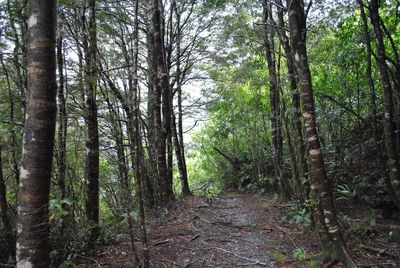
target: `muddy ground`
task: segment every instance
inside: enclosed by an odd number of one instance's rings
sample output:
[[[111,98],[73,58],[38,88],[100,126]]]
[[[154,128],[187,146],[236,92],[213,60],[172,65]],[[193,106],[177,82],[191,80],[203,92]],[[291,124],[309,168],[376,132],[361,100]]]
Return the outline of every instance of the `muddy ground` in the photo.
[[[319,250],[316,236],[314,233],[284,219],[286,212],[286,205],[270,196],[259,197],[248,194],[226,193],[216,198],[190,197],[172,204],[166,209],[148,215],[148,230],[150,261],[150,267],[325,267],[313,259]],[[95,254],[90,257],[84,257],[85,266],[98,267],[131,267],[130,262],[131,257],[130,242],[127,241],[99,247]],[[359,267],[400,267],[400,263],[379,253],[352,253]],[[143,245],[137,240],[136,245],[141,256]],[[343,267],[339,264],[334,267]]]

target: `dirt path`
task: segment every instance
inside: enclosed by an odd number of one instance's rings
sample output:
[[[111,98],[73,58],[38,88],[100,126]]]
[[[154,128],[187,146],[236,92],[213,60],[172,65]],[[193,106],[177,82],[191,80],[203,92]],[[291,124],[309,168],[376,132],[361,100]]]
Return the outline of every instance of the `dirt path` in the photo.
[[[261,197],[244,194],[229,193],[213,199],[209,199],[198,197],[190,197],[181,202],[177,202],[171,207],[155,215],[148,215],[149,248],[151,267],[309,267],[302,260],[293,256],[294,251],[304,249],[304,253],[316,250],[315,236],[310,232],[305,233],[298,230],[293,226],[284,226],[283,220],[284,210],[272,197]],[[126,261],[129,255],[129,243],[122,243],[114,246],[114,250],[109,250],[110,254],[103,254],[103,258],[98,264],[103,267],[128,267]],[[119,252],[119,256],[115,256],[115,252]]]

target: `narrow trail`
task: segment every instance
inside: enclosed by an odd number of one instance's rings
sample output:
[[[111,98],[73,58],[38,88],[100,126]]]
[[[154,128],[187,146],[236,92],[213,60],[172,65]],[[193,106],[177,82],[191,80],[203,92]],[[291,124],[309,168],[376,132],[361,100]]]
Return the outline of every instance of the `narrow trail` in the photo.
[[[315,235],[310,232],[305,233],[296,229],[294,225],[286,227],[282,218],[285,214],[285,209],[270,196],[260,197],[247,194],[226,193],[219,197],[210,199],[199,197],[189,197],[182,201],[174,203],[171,207],[157,214],[150,214],[148,220],[148,228],[150,260],[151,267],[306,267],[301,261],[293,257],[293,251],[297,248],[302,248],[309,252],[316,250]],[[129,254],[129,242],[113,245],[117,249],[109,250],[94,267],[128,267],[127,262]],[[121,253],[119,257],[114,255],[116,251]],[[138,248],[142,247],[138,243]]]

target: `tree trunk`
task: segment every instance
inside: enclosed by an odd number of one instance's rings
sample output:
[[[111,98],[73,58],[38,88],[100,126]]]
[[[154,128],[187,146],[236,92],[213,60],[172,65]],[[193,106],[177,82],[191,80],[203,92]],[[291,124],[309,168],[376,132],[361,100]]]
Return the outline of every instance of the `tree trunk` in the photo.
[[[2,155],[2,148],[0,143],[0,217],[4,230],[4,236],[6,243],[7,244],[2,247],[6,252],[5,252],[1,255],[6,259],[2,260],[7,262],[8,256],[13,256],[15,252],[14,243],[15,242],[13,238],[12,227],[10,219],[8,215],[8,205],[6,193],[7,193],[6,185],[4,179],[2,166],[3,168]]]
[[[304,10],[304,2],[301,0],[288,0],[287,3],[288,8],[290,32],[296,67],[299,78],[299,85],[302,102],[302,108],[307,146],[309,157],[310,184],[312,191],[316,192],[313,203],[318,204],[314,209],[316,220],[321,225],[320,234],[322,245],[328,251],[331,258],[343,260],[348,268],[355,266],[348,254],[345,245],[342,232],[336,215],[331,184],[327,176],[319,138],[317,131],[311,76],[307,58],[306,39],[306,18]],[[329,243],[323,240],[325,231],[329,239]]]
[[[274,48],[274,30],[268,27],[269,19],[270,5],[267,1],[263,0],[263,6],[264,38],[265,55],[267,60],[269,75],[270,102],[271,112],[272,143],[273,163],[276,177],[279,181],[280,189],[282,196],[289,200],[290,194],[287,182],[284,178],[282,171],[282,138],[280,114],[280,95],[276,67],[275,53]]]
[[[48,216],[49,195],[56,117],[56,59],[55,55],[56,33],[56,1],[39,0],[30,2],[29,9],[28,30],[27,77],[29,94],[26,109],[26,115],[23,142],[23,150],[20,177],[20,189],[18,197],[18,225],[17,248],[17,267],[49,267],[49,256],[48,233],[49,233]]]
[[[66,188],[65,184],[66,176],[66,148],[67,126],[66,102],[65,97],[64,75],[63,62],[64,62],[63,55],[63,37],[59,34],[57,42],[57,59],[59,80],[58,83],[58,147],[58,170],[57,174],[58,182],[58,186],[60,193],[60,199],[66,199]],[[61,234],[63,234],[64,224],[64,216],[62,222]],[[63,209],[66,209],[65,205],[63,205]]]
[[[175,152],[177,160],[178,168],[180,175],[181,187],[183,196],[188,196],[192,194],[189,187],[184,151],[183,135],[182,131],[182,93],[181,70],[181,33],[180,16],[178,13],[176,5],[176,1],[173,1],[173,11],[176,17],[176,27],[177,31],[176,36],[176,78],[178,98],[178,122],[179,134],[177,128],[176,116],[173,107],[173,97],[172,95],[171,106],[172,117],[171,128],[174,141]]]
[[[161,199],[164,204],[173,199],[172,182],[170,179],[170,174],[168,170],[166,154],[167,152],[167,138],[170,132],[171,120],[171,114],[169,101],[170,99],[170,91],[167,71],[165,61],[165,48],[163,42],[163,33],[162,29],[163,25],[161,13],[160,0],[153,0],[153,14],[152,18],[153,34],[153,64],[155,81],[154,96],[154,111],[155,135],[157,155],[158,172],[161,194]],[[161,110],[162,112],[162,118],[161,118]]]
[[[16,183],[18,186],[20,181],[19,176],[19,167],[17,155],[17,150],[19,151],[17,140],[17,135],[14,126],[10,129],[11,141],[11,151],[12,167]],[[9,73],[4,63],[2,56],[0,56],[0,57],[2,68],[5,74],[7,85],[8,93],[10,101],[10,124],[14,125],[15,121],[15,102],[11,87]],[[17,196],[17,191],[16,193],[16,198]]]
[[[387,167],[390,181],[394,194],[392,197],[398,208],[400,208],[400,180],[399,163],[395,132],[396,129],[394,119],[392,86],[390,81],[388,69],[386,65],[386,55],[379,17],[379,8],[377,0],[371,0],[369,8],[370,12],[370,17],[375,33],[375,39],[377,46],[377,61],[383,89],[384,113],[384,132],[387,163]],[[388,185],[389,191],[390,194],[390,185]]]
[[[294,60],[294,56],[289,41],[289,37],[286,35],[285,28],[283,9],[278,6],[278,27],[277,27],[281,42],[285,53],[288,71],[288,74],[290,83],[290,87],[292,91],[292,101],[293,113],[292,113],[295,138],[296,142],[296,150],[298,171],[302,182],[300,186],[301,194],[303,197],[300,199],[307,200],[309,193],[308,170],[307,163],[305,155],[305,150],[304,137],[301,119],[301,115],[300,98],[298,87],[298,79],[297,74],[295,68]],[[282,6],[282,1],[278,0],[277,3],[278,5]]]
[[[137,183],[137,192],[139,204],[139,211],[140,221],[141,235],[143,246],[143,268],[149,268],[149,263],[148,242],[147,238],[146,217],[144,203],[144,198],[143,194],[145,190],[144,178],[142,170],[142,162],[141,164],[142,155],[141,150],[142,144],[140,132],[140,97],[138,75],[138,68],[139,64],[138,60],[139,52],[139,20],[138,16],[139,8],[139,0],[135,0],[134,36],[133,71],[133,98],[132,102],[134,114],[134,150],[135,160],[134,165],[135,175]]]
[[[99,231],[99,144],[98,121],[96,98],[97,76],[97,47],[96,14],[96,0],[89,0],[89,17],[88,40],[88,46],[86,58],[88,59],[87,65],[86,104],[86,116],[85,116],[87,128],[86,155],[86,178],[87,182],[86,213],[90,230],[90,242],[93,243],[98,237],[100,229]]]

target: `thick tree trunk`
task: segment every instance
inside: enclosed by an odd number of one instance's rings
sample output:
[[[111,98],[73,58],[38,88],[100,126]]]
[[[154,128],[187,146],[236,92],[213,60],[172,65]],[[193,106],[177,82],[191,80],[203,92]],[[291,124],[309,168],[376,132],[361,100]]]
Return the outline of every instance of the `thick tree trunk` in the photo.
[[[388,174],[394,195],[392,197],[398,208],[400,208],[400,178],[399,163],[396,140],[395,131],[394,113],[392,88],[388,69],[386,65],[386,55],[379,17],[379,8],[377,0],[371,0],[369,8],[370,12],[370,18],[374,29],[377,48],[377,61],[383,89],[384,113],[384,132]],[[390,193],[390,185],[388,185],[389,191]]]
[[[28,90],[29,94],[27,104],[23,143],[23,149],[20,179],[20,189],[18,197],[18,226],[17,249],[17,267],[49,267],[48,222],[48,210],[54,139],[56,118],[56,59],[55,55],[56,31],[56,1],[42,0],[36,1],[30,1],[28,25],[28,51],[27,58]]]
[[[331,184],[327,176],[319,138],[317,131],[311,76],[307,58],[306,39],[306,19],[304,9],[304,2],[301,0],[288,0],[287,4],[289,9],[289,22],[291,38],[297,70],[299,78],[299,86],[301,94],[304,123],[309,161],[310,183],[311,189],[316,192],[313,197],[315,199],[313,203],[318,204],[314,209],[316,219],[322,228],[320,228],[320,237],[324,248],[329,251],[330,258],[343,260],[347,267],[354,267],[354,264],[348,255],[339,223],[336,215]],[[326,230],[329,239],[329,243],[323,239]]]
[[[99,153],[99,144],[98,121],[96,98],[97,78],[97,42],[96,19],[96,0],[89,0],[89,17],[88,40],[88,49],[86,58],[88,59],[87,65],[86,104],[86,116],[85,116],[87,128],[86,155],[86,178],[87,182],[86,213],[90,230],[90,242],[94,242],[97,238],[99,234]]]

